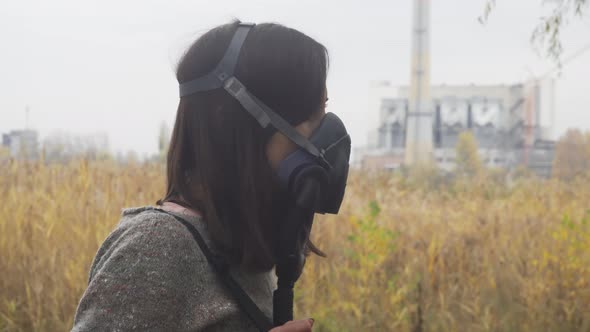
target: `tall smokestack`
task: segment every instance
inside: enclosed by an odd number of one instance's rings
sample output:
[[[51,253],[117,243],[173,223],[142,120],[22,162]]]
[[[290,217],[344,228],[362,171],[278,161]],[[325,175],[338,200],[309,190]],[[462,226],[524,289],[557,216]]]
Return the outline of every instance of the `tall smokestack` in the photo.
[[[412,39],[413,43],[412,48],[412,57],[411,80],[409,100],[409,111],[407,115],[406,147],[405,148],[405,165],[411,165],[431,162],[433,157],[433,105],[430,94],[430,0],[414,0]]]

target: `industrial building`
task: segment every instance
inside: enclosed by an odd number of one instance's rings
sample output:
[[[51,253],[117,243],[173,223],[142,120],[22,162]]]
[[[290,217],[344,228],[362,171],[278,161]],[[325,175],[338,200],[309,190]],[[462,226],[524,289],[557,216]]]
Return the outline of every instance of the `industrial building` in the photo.
[[[35,159],[38,157],[38,135],[37,131],[33,130],[14,130],[2,135],[2,145],[9,150],[10,156],[14,158]]]
[[[403,165],[410,166],[418,163],[433,162],[441,169],[451,171],[455,165],[455,148],[459,134],[467,130],[472,132],[477,140],[480,159],[488,167],[514,168],[520,165],[528,166],[540,175],[546,176],[550,174],[553,157],[554,83],[552,79],[533,80],[511,85],[430,85],[429,27],[430,13],[430,0],[414,0],[414,17],[411,80],[410,86],[393,86],[387,82],[374,82],[370,89],[370,113],[377,114],[369,123],[371,129],[366,147],[355,150],[355,158],[358,166],[371,169],[395,169]]]
[[[542,174],[547,175],[550,171],[553,155],[552,128],[554,109],[554,85],[551,79],[543,82],[530,82],[526,84],[504,85],[440,85],[431,87],[433,110],[431,131],[433,147],[432,159],[441,169],[452,170],[455,162],[455,148],[459,134],[464,131],[469,130],[473,133],[478,143],[480,157],[483,163],[490,167],[512,168],[521,165],[527,165]],[[378,168],[395,169],[404,164],[408,132],[407,127],[409,106],[407,86],[394,87],[385,82],[375,82],[371,88],[372,106],[379,110],[379,116],[369,136],[367,148],[356,150],[360,166],[367,168]]]

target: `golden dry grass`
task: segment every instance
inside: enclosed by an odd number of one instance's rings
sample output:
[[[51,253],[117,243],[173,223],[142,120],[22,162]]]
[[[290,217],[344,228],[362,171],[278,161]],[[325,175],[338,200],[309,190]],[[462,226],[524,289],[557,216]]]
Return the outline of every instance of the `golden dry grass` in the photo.
[[[310,257],[297,290],[296,312],[299,317],[313,316],[320,331],[590,331],[590,179],[567,183],[523,178],[510,186],[501,185],[486,177],[437,186],[419,179],[418,183],[392,175],[364,175],[351,173],[346,199],[339,216],[323,216],[315,222],[313,238],[316,244],[328,253],[328,259]],[[120,165],[110,162],[75,161],[67,165],[27,164],[12,162],[0,166],[0,193],[4,203],[0,207],[0,331],[62,331],[70,328],[77,303],[86,285],[88,269],[98,247],[118,221],[121,207],[154,204],[164,189],[163,167],[158,165]]]

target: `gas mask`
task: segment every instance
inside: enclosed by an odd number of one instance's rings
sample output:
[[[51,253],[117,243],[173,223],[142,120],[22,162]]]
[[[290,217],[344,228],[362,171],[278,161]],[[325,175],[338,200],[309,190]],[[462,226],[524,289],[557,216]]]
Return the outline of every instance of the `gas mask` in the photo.
[[[297,150],[289,155],[279,164],[278,175],[282,186],[290,193],[297,192],[306,178],[312,177],[316,179],[319,186],[319,193],[312,198],[308,198],[299,202],[310,208],[317,213],[338,213],[344,194],[347,179],[351,146],[351,140],[342,121],[334,113],[327,113],[319,126],[308,140],[300,134],[291,125],[252,94],[246,88],[234,75],[235,69],[241,49],[249,31],[255,25],[241,22],[233,37],[227,50],[219,64],[208,74],[185,83],[180,84],[180,97],[214,89],[223,88],[243,106],[245,110],[255,118],[262,128],[271,128],[280,132],[298,146]]]
[[[250,30],[255,24],[240,23],[221,61],[210,73],[190,81],[180,84],[180,97],[211,90],[223,88],[242,105],[245,110],[257,121],[262,128],[281,132],[299,148],[282,160],[279,165],[277,175],[280,183],[291,199],[291,207],[285,220],[281,221],[281,230],[278,235],[277,264],[278,287],[274,294],[273,303],[274,325],[280,325],[292,319],[293,285],[299,277],[304,263],[304,258],[301,251],[303,243],[309,235],[314,213],[338,213],[344,194],[348,173],[351,148],[351,140],[342,121],[334,113],[327,113],[309,139],[301,135],[290,124],[251,93],[247,89],[234,75],[241,48]]]

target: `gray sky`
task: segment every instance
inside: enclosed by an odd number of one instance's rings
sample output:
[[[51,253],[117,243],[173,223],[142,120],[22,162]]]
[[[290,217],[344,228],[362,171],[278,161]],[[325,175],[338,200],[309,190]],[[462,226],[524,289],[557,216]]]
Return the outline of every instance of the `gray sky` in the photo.
[[[277,22],[300,30],[326,45],[332,55],[328,84],[330,99],[328,110],[341,116],[350,130],[354,146],[366,142],[369,82],[373,80],[389,80],[396,84],[407,84],[409,80],[411,0],[384,0],[358,1],[334,0],[167,1],[137,0],[113,1],[109,0],[91,1],[60,0],[42,1],[3,1],[0,13],[0,132],[23,127],[25,123],[25,105],[31,107],[30,124],[44,135],[60,129],[79,135],[105,131],[109,136],[112,149],[122,151],[135,150],[143,154],[156,151],[159,124],[165,120],[172,126],[178,98],[174,67],[181,53],[200,33],[234,18],[256,22]],[[530,46],[529,37],[534,26],[549,7],[543,8],[540,0],[498,0],[498,6],[485,27],[476,20],[482,12],[485,0],[432,0],[432,82],[436,83],[515,83],[530,78],[529,70],[538,75],[552,68],[552,63],[537,56]],[[561,135],[567,127],[590,129],[590,95],[587,81],[590,77],[590,51],[565,67],[556,87],[556,133]],[[590,43],[590,18],[571,24],[564,32],[565,56]]]

